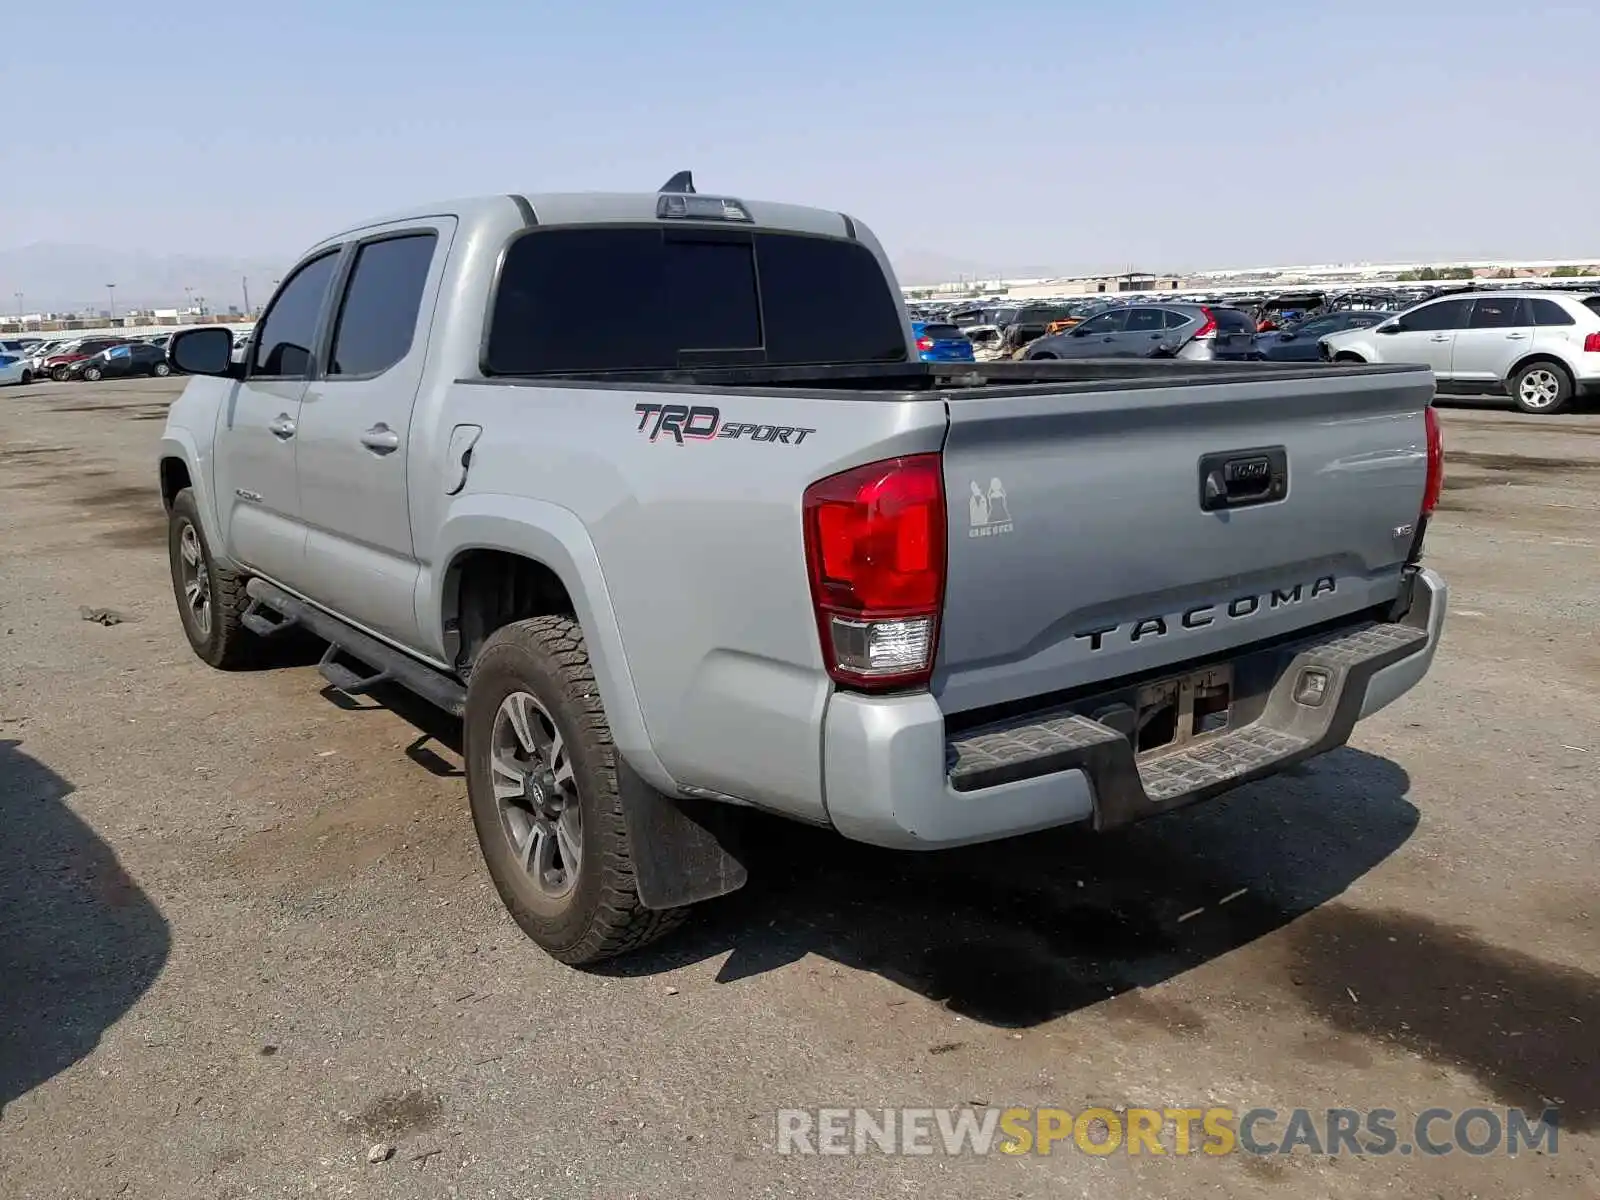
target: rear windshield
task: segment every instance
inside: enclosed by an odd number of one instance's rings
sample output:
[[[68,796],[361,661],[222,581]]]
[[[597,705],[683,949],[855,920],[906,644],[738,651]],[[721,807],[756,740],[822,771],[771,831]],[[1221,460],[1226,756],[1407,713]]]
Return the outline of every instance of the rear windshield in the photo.
[[[1248,315],[1237,310],[1219,307],[1211,310],[1219,330],[1223,332],[1254,332],[1257,324]]]
[[[859,243],[805,235],[681,226],[536,229],[518,236],[507,248],[495,297],[483,367],[488,374],[518,374],[671,369],[716,365],[789,365],[907,361],[908,349],[898,304],[874,255]]]
[[[923,336],[936,340],[965,340],[965,335],[959,327],[951,324],[930,324],[925,325],[923,329]]]

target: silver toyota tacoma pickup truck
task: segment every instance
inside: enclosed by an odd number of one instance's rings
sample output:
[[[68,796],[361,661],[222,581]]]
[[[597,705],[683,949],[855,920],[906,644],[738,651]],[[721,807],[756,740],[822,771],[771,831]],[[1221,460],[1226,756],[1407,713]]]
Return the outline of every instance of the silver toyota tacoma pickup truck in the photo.
[[[324,676],[349,694],[398,684],[461,716],[470,808],[490,877],[522,928],[559,960],[583,964],[636,948],[676,923],[690,905],[742,886],[745,809],[765,810],[885,847],[933,850],[1080,822],[1105,831],[1212,796],[1345,743],[1355,723],[1416,685],[1431,665],[1445,613],[1446,587],[1419,559],[1442,481],[1442,454],[1426,368],[1153,362],[922,364],[885,253],[864,224],[838,212],[700,194],[680,175],[662,193],[506,195],[426,205],[328,237],[285,276],[238,363],[227,330],[198,327],[171,339],[171,363],[193,377],[171,411],[159,450],[173,584],[184,631],[199,658],[220,669],[264,662],[289,629],[327,641]]]

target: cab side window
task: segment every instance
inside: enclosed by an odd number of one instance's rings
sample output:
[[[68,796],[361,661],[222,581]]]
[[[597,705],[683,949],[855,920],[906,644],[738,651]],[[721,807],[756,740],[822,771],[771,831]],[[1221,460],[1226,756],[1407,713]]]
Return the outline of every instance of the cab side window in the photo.
[[[360,245],[338,316],[327,373],[328,377],[371,376],[385,371],[405,358],[412,344],[438,235],[429,232],[387,238]]]
[[[339,257],[339,249],[333,249],[302,265],[279,293],[261,322],[256,334],[250,376],[288,379],[307,379],[312,372],[314,343],[323,306]]]

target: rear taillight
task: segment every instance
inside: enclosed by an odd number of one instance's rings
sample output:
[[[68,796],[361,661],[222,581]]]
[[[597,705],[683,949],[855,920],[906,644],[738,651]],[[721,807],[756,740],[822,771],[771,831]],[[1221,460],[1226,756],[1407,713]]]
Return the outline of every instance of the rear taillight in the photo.
[[[916,343],[918,351],[929,351],[933,349],[935,344],[934,339],[926,336],[918,338]]]
[[[805,551],[823,657],[830,676],[840,685],[869,690],[926,685],[932,672],[945,575],[946,516],[941,455],[934,453],[878,461],[821,480],[806,488],[803,501]]]
[[[1425,411],[1427,446],[1427,476],[1421,512],[1422,518],[1429,518],[1433,513],[1441,496],[1444,474],[1444,456],[1441,430],[1436,410],[1431,405]]]
[[[1583,346],[1583,351],[1591,353],[1600,353],[1600,332],[1591,332],[1586,337]]]
[[[1197,339],[1214,337],[1217,332],[1217,324],[1213,314],[1209,308],[1202,307],[1201,312],[1204,318],[1204,323],[1193,337]]]

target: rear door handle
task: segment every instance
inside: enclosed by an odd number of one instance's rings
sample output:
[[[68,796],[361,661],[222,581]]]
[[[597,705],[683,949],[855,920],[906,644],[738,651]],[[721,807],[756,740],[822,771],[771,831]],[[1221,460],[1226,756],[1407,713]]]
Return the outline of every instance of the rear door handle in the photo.
[[[1508,340],[1524,340],[1528,335],[1521,333],[1511,333],[1506,335]]]
[[[294,436],[297,428],[296,423],[285,413],[280,413],[268,426],[271,433],[281,440],[288,440]]]
[[[1445,334],[1443,335],[1435,335],[1430,340],[1434,342],[1445,342],[1451,340],[1451,335]]]
[[[362,433],[360,440],[365,447],[380,455],[387,454],[397,449],[399,445],[399,435],[382,421]]]

